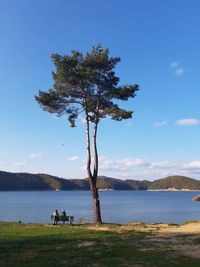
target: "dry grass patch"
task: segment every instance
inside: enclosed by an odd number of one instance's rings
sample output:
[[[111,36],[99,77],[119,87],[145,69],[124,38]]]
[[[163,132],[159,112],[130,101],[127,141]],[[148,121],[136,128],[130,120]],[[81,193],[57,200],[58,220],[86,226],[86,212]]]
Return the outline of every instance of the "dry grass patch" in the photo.
[[[196,222],[191,222],[186,224],[178,225],[172,225],[164,224],[152,225],[157,227],[157,230],[152,232],[150,236],[148,234],[142,241],[142,245],[139,246],[140,251],[155,251],[158,249],[161,251],[172,251],[173,254],[187,256],[200,259],[200,244],[194,244],[193,240],[199,237],[200,239],[200,221]],[[148,229],[152,229],[151,225]]]
[[[96,243],[97,242],[89,241],[84,241],[78,244],[79,249],[81,247],[91,247],[95,245]]]

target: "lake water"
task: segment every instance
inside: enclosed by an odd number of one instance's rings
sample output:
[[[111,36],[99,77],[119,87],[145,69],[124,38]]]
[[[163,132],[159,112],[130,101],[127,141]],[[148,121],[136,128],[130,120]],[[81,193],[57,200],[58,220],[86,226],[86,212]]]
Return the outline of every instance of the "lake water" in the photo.
[[[200,202],[192,202],[192,198],[200,193],[198,192],[160,192],[138,191],[101,191],[100,195],[102,215],[103,222],[128,223],[128,222],[139,221],[150,223],[158,222],[179,223],[189,220],[200,220]],[[83,219],[90,222],[93,218],[93,211],[92,200],[90,191],[60,191],[26,192],[22,192],[0,192],[0,221],[20,221],[27,223],[50,223],[50,216],[53,210],[65,208],[68,215],[74,215],[76,222]]]

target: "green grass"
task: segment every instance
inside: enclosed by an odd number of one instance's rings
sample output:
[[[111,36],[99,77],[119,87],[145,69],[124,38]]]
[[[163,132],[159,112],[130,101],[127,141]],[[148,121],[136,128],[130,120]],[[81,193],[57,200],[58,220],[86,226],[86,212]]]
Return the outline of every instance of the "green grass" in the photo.
[[[175,252],[165,246],[147,242],[145,238],[148,233],[138,232],[129,229],[119,233],[120,226],[114,225],[106,225],[107,229],[97,230],[88,229],[88,226],[73,226],[69,225],[61,226],[56,226],[33,224],[3,223],[0,223],[0,267],[7,267],[14,266],[27,267],[32,266],[36,267],[67,266],[71,267],[76,266],[100,266],[109,267],[118,266],[151,266],[186,266],[190,267],[200,266],[200,260],[182,256]]]
[[[194,240],[193,238],[193,243],[196,244],[200,244],[200,238],[195,238]]]

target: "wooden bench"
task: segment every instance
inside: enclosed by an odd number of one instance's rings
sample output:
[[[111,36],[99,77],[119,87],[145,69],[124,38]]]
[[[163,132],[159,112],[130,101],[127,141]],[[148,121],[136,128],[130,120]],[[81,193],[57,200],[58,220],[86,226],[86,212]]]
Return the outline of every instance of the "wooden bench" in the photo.
[[[61,215],[57,218],[57,222],[62,221],[64,225],[66,223],[64,222],[69,222],[70,225],[73,221],[74,223],[74,216],[69,216],[65,215],[67,216],[61,216]],[[54,221],[54,215],[51,215],[51,220],[53,224]]]

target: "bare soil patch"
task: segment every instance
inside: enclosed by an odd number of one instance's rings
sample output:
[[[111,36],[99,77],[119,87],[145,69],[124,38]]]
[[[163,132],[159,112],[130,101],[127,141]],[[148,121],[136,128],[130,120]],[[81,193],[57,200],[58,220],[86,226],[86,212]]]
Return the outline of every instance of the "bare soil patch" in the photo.
[[[79,249],[81,247],[90,247],[95,245],[96,243],[97,242],[88,241],[84,241],[78,244]]]

